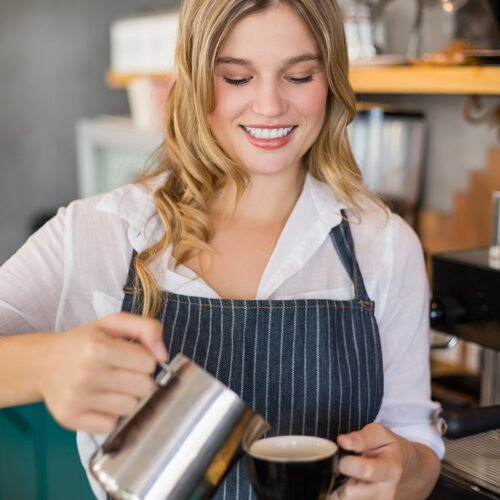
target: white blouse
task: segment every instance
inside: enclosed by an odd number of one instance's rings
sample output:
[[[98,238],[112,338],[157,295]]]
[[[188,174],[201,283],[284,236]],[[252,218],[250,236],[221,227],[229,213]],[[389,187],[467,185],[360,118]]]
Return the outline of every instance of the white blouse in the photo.
[[[45,331],[64,331],[120,310],[132,249],[140,251],[157,241],[163,230],[155,209],[151,186],[127,185],[109,193],[71,203],[33,235],[0,269],[0,335]],[[441,459],[444,454],[444,444],[431,418],[438,405],[430,401],[429,364],[428,286],[420,242],[412,229],[396,214],[387,215],[378,207],[367,205],[359,222],[353,219],[350,223],[357,258],[368,294],[375,303],[375,313],[381,337],[384,373],[384,395],[381,409],[376,420],[409,440],[427,444]],[[337,255],[329,235],[330,229],[341,222],[340,209],[345,207],[328,186],[307,175],[302,192],[283,230],[261,278],[255,299],[298,299],[311,298],[344,300],[353,298],[353,285]],[[176,267],[170,249],[151,266],[161,286],[167,291],[192,296],[220,298],[217,293],[185,266]],[[78,441],[81,458],[86,469],[95,445],[88,435],[79,432]],[[92,486],[98,498],[106,498],[92,479]]]

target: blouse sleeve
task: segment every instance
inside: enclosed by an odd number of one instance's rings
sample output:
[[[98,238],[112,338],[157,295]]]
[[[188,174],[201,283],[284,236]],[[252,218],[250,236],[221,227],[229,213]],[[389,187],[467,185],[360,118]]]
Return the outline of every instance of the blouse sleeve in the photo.
[[[430,380],[429,337],[429,289],[421,245],[415,233],[403,220],[395,216],[393,220],[391,238],[392,256],[384,309],[379,319],[384,361],[384,397],[381,410],[377,419],[382,423],[407,439],[425,444],[432,448],[441,459],[444,454],[444,444],[433,421],[434,412],[439,408],[438,404],[431,401]]]
[[[0,335],[4,336],[13,334],[43,331],[53,331],[55,327],[59,303],[64,282],[65,266],[65,219],[66,209],[62,208],[58,211],[57,215],[31,236],[19,250],[0,267]]]

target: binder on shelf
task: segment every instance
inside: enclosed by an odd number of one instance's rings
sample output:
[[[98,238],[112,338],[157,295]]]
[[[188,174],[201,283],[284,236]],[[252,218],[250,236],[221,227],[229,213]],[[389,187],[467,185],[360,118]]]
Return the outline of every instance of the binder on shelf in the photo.
[[[118,74],[153,74],[168,73],[172,71],[174,61],[179,19],[179,10],[162,10],[143,15],[139,15],[116,20],[110,26],[110,47],[111,71]]]

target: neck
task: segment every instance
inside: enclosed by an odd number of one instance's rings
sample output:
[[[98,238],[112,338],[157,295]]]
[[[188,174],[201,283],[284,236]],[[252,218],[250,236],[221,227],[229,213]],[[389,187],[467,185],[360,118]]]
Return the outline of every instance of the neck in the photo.
[[[210,208],[210,213],[219,218],[235,218],[265,223],[288,218],[302,190],[306,172],[303,167],[294,172],[287,171],[274,175],[251,174],[250,182],[233,212],[236,189],[234,183],[228,183],[217,195]]]

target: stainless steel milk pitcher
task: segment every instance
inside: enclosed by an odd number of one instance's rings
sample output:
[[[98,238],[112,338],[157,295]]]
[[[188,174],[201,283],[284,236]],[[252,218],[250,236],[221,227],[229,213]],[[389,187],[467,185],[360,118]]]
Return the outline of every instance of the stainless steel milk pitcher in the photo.
[[[217,486],[230,467],[241,454],[243,447],[247,447],[270,427],[261,416],[255,413],[242,401],[240,397],[184,355],[179,354],[156,376],[156,385],[149,397],[145,398],[131,416],[124,420],[93,455],[90,462],[90,469],[93,475],[113,498],[125,500],[190,500],[211,498]]]

